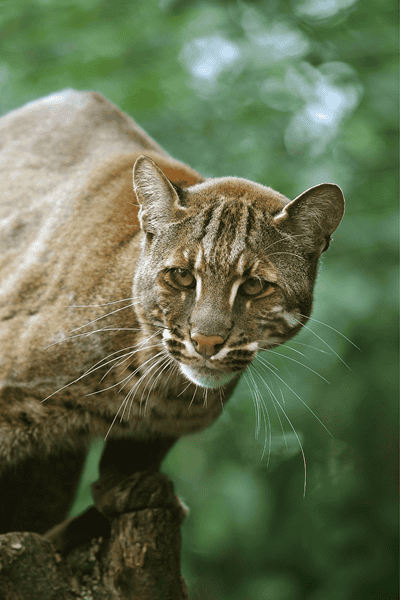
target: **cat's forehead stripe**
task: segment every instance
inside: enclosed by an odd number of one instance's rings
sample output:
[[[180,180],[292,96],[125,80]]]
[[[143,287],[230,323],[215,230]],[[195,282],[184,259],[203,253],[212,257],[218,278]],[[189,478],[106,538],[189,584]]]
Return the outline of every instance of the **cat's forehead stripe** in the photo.
[[[236,268],[236,270],[239,275],[243,275],[245,268],[245,257],[244,253],[242,253],[239,258]]]
[[[232,308],[234,304],[238,289],[243,281],[242,279],[237,279],[232,286],[230,295],[229,300],[229,306]]]
[[[203,238],[202,243],[204,251],[204,255],[207,261],[210,261],[211,254],[215,247],[217,235],[220,229],[221,225],[221,216],[223,212],[226,205],[226,201],[222,201],[214,210],[208,223],[205,228],[206,233]]]
[[[199,245],[197,253],[195,260],[194,267],[197,271],[198,270],[201,268],[203,255],[203,251],[201,245]]]
[[[212,259],[231,265],[235,263],[247,247],[248,237],[254,223],[249,204],[244,201],[237,201],[233,202],[229,199],[225,199],[218,204],[211,212],[207,211],[203,212],[202,242],[205,260],[210,263]],[[223,261],[219,259],[223,256]]]
[[[242,211],[239,217],[238,225],[236,230],[236,234],[234,240],[232,244],[228,261],[232,265],[241,253],[242,254],[246,247],[246,241],[248,228],[249,212],[249,208],[247,204],[243,204],[242,207]]]

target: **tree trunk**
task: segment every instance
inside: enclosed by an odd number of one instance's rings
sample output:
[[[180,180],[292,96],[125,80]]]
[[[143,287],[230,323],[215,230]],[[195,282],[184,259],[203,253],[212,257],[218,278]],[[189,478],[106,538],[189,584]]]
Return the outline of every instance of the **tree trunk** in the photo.
[[[119,461],[121,450],[125,457],[127,449],[137,448],[137,442],[112,442],[105,451],[100,467],[100,479],[92,486],[96,505],[81,515],[53,528],[44,536],[28,532],[12,532],[0,536],[0,600],[75,600],[79,599],[110,600],[187,600],[187,590],[180,573],[180,529],[186,510],[174,493],[172,482],[167,476],[156,470],[173,441],[145,444],[142,463],[134,461],[135,468],[145,465],[148,469],[126,474],[128,461]]]

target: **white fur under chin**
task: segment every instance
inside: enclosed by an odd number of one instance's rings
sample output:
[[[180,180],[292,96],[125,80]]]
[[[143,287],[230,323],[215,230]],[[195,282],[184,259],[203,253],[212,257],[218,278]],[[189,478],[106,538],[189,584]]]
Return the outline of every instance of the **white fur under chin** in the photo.
[[[203,372],[203,373],[189,367],[188,365],[180,364],[181,371],[187,379],[199,386],[206,388],[210,388],[214,389],[222,386],[226,384],[232,380],[237,374],[233,373]]]

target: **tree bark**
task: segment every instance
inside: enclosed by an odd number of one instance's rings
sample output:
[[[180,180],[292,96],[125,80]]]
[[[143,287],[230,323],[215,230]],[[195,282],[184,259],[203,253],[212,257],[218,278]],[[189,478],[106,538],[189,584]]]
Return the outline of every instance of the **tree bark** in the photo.
[[[113,469],[114,459],[118,459],[119,450],[128,450],[124,441],[121,445],[113,443],[105,452],[100,468],[100,479],[92,486],[96,505],[81,515],[53,528],[44,536],[29,532],[12,532],[0,536],[0,600],[127,600],[188,600],[187,590],[180,572],[180,526],[187,512],[174,493],[173,484],[167,476],[157,471],[160,462],[172,443],[167,443],[145,448],[153,451],[153,461],[149,461],[147,451],[143,463],[150,469],[127,474],[127,469]],[[142,466],[135,460],[135,468]]]

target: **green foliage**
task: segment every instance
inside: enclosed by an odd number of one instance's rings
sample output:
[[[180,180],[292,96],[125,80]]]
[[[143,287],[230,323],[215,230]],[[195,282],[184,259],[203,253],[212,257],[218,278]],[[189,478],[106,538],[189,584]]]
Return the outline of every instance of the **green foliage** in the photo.
[[[39,96],[67,87],[98,90],[131,115],[172,154],[208,176],[239,175],[270,185],[291,198],[321,181],[334,181],[343,188],[347,201],[346,215],[324,260],[317,287],[313,322],[287,347],[268,354],[269,367],[259,361],[252,373],[271,420],[261,418],[258,440],[253,439],[258,420],[252,408],[254,395],[244,379],[218,422],[209,430],[181,441],[168,458],[165,466],[191,511],[183,530],[183,567],[193,600],[302,600],[361,600],[395,597],[395,507],[397,414],[397,108],[396,4],[391,0],[275,0],[271,1],[137,0],[27,0],[16,3],[9,1],[1,3],[0,110],[1,114]],[[307,459],[307,490],[303,499],[304,470],[301,443]]]

